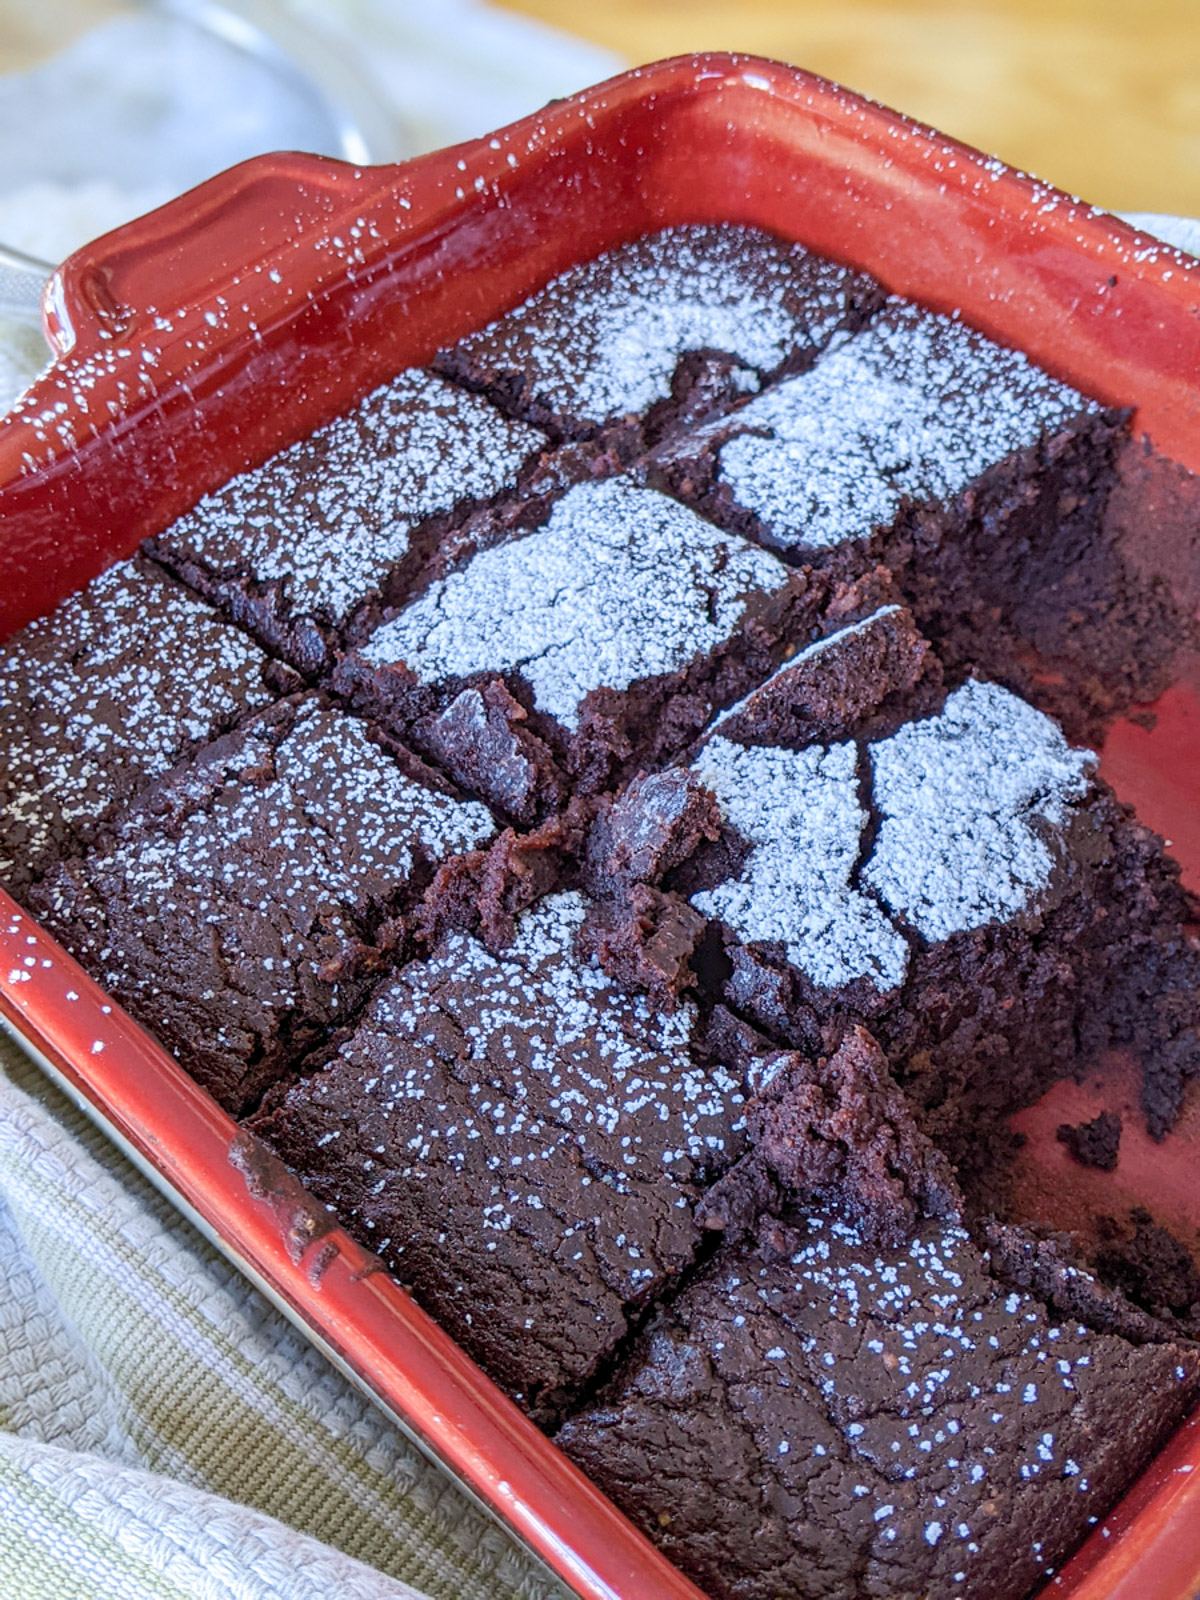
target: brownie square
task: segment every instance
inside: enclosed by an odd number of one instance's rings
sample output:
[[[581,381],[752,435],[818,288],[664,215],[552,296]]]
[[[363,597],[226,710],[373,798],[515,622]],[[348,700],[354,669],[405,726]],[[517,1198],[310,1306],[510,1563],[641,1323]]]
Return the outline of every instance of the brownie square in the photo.
[[[1200,1387],[1200,1357],[1192,1344],[1134,1344],[1052,1315],[1038,1299],[1000,1283],[961,1227],[927,1227],[902,1248],[865,1248],[854,1229],[818,1216],[790,1225],[767,1224],[754,1244],[724,1250],[652,1324],[603,1394],[563,1426],[556,1441],[713,1600],[776,1600],[779,1595],[833,1597],[962,1595],[1021,1600],[1071,1552],[1183,1417]]]
[[[806,368],[840,331],[860,325],[884,294],[872,279],[755,229],[698,225],[670,228],[629,243],[564,272],[522,306],[435,358],[438,369],[488,394],[510,412],[549,430],[556,438],[588,438],[623,418],[639,418],[651,437],[682,418],[725,408],[756,392],[768,376]]]
[[[1200,1070],[1200,959],[1187,939],[1188,907],[1174,867],[1095,775],[1095,756],[1070,747],[1053,721],[1001,686],[972,679],[946,694],[905,613],[890,605],[806,649],[712,725],[685,769],[687,782],[715,803],[715,813],[668,856],[645,861],[641,881],[684,897],[719,930],[722,957],[706,969],[727,1003],[779,1039],[813,1052],[846,1020],[864,1020],[879,1037],[930,1133],[958,1163],[986,1165],[997,1153],[980,1132],[1113,1043],[1133,1047],[1145,1067],[1145,1109],[1158,1132],[1171,1124],[1188,1078]],[[597,890],[620,897],[624,891],[606,864],[620,835],[653,832],[657,807],[679,807],[660,781],[632,786],[597,825],[591,872]]]
[[[1113,417],[1103,407],[1041,371],[1022,354],[1001,347],[958,321],[892,298],[864,329],[830,349],[810,370],[775,384],[727,417],[667,441],[653,457],[657,475],[720,522],[778,549],[810,556],[884,540],[911,506],[927,505],[945,510],[1002,463],[1006,481],[1018,467],[1022,479],[1043,465],[1038,452],[1062,434],[1101,432],[1106,441]],[[1004,481],[997,488],[1026,494],[1026,485]],[[945,530],[960,538],[961,526]]]
[[[445,936],[427,960],[411,963],[381,986],[352,1036],[325,1069],[272,1097],[251,1125],[507,1391],[543,1421],[552,1418],[625,1337],[637,1312],[694,1259],[702,1236],[692,1213],[705,1179],[732,1163],[741,1149],[743,1092],[740,1079],[694,1055],[698,1015],[689,1003],[669,1015],[623,991],[581,955],[576,944],[589,906],[581,893],[554,894],[519,918],[513,944],[497,957],[467,934]]]
[[[866,979],[883,994],[902,985],[916,940],[936,941],[998,921],[1037,914],[1068,851],[1068,820],[1087,792],[1095,758],[1069,749],[1055,725],[1004,689],[972,680],[949,696],[939,716],[912,722],[862,751],[854,741],[809,744],[797,750],[733,742],[718,728],[703,744],[692,771],[717,796],[723,819],[748,846],[740,871],[690,896],[697,909],[719,918],[744,942],[776,944],[815,985],[833,991]]]
[[[426,780],[412,757],[405,768],[370,740],[365,725],[311,696],[284,701],[158,782],[89,855],[56,868],[31,894],[31,904],[44,923],[141,1023],[175,1053],[185,1069],[235,1115],[246,1110],[337,1022],[350,1015],[403,930],[392,921],[409,908],[444,856],[485,843],[495,829],[489,813]]]
[[[0,882],[19,899],[52,864],[79,849],[150,781],[256,709],[269,704],[286,685],[288,674],[270,662],[261,650],[151,564],[138,559],[114,566],[51,613],[22,629],[0,651]]]
[[[330,649],[362,606],[401,598],[449,524],[468,509],[516,487],[524,468],[531,471],[546,443],[543,434],[506,418],[486,402],[422,370],[409,370],[368,396],[359,406],[212,493],[148,545],[153,555],[305,674],[318,674],[330,665]]]
[[[1096,707],[1107,712],[1162,691],[1164,667],[1185,631],[1165,587],[1134,570],[1102,523],[1124,419],[958,321],[891,299],[865,328],[827,351],[811,370],[769,388],[730,416],[664,442],[643,469],[647,481],[673,492],[720,523],[800,560],[853,571],[864,558],[885,560],[949,671],[977,670],[1044,702],[1078,737],[1094,737]]]
[[[533,532],[479,553],[464,567],[438,580],[341,662],[333,683],[360,708],[427,749],[459,694],[498,680],[523,710],[514,714],[585,793],[636,764],[656,764],[689,741],[716,708],[738,697],[769,671],[795,636],[808,640],[826,591],[752,543],[720,532],[672,499],[619,477],[573,487]],[[504,804],[476,779],[477,791]],[[436,754],[448,760],[444,741]]]

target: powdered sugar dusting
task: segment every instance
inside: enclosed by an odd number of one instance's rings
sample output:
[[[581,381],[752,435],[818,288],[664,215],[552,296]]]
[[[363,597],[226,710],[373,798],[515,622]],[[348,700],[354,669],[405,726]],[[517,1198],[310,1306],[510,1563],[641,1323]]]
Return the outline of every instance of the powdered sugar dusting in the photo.
[[[694,1007],[686,1002],[670,1015],[661,1014],[645,997],[625,992],[597,967],[579,961],[573,947],[587,907],[583,896],[571,891],[551,896],[519,919],[517,938],[499,957],[468,935],[451,934],[428,961],[409,965],[376,1005],[389,1007],[389,1027],[398,1023],[417,1032],[436,1011],[450,1017],[466,1038],[474,1081],[489,1084],[528,1115],[572,1132],[575,1141],[619,1183],[632,1176],[689,1178],[720,1161],[733,1134],[741,1128],[742,1083],[720,1069],[706,1072],[692,1062],[687,1048],[697,1019]]]
[[[248,986],[275,1009],[298,1005],[306,983],[333,951],[363,937],[368,910],[387,909],[404,887],[420,854],[433,859],[486,842],[496,828],[486,808],[426,788],[408,777],[367,738],[360,722],[308,702],[280,740],[271,726],[250,727],[218,765],[205,758],[170,780],[169,798],[187,812],[170,831],[149,829],[138,811],[119,825],[113,848],[89,858],[81,879],[100,896],[84,918],[72,911],[72,883],[55,875],[39,891],[50,916],[68,918],[71,944],[95,940],[91,953],[106,982],[122,993],[151,997],[172,982],[169,947],[147,968],[140,953],[109,943],[104,906],[109,901],[125,916],[148,917],[176,940],[175,961],[214,963],[212,1000],[220,1011],[220,982]],[[251,972],[256,943],[265,949],[265,975]]]
[[[870,857],[857,867],[867,815],[859,800],[859,755],[851,742],[796,751],[734,744],[714,732],[692,768],[717,797],[726,820],[752,848],[736,876],[691,897],[698,910],[721,919],[746,941],[782,941],[792,962],[817,983],[831,988],[867,976],[883,991],[901,983],[909,951],[901,920],[930,940],[1011,918],[1031,909],[1048,886],[1063,847],[1056,834],[1089,790],[1095,756],[1071,749],[1053,721],[1000,686],[971,680],[948,698],[940,716],[907,724],[894,735],[871,745],[873,799],[883,818]]]
[[[853,1230],[815,1218],[808,1222],[809,1240],[790,1257],[794,1288],[774,1296],[784,1325],[808,1334],[805,1364],[829,1411],[844,1427],[849,1417],[864,1417],[846,1428],[851,1448],[867,1469],[883,1461],[902,1505],[910,1497],[905,1482],[933,1479],[947,1499],[928,1502],[928,1490],[916,1489],[926,1510],[911,1534],[934,1546],[944,1537],[960,1544],[954,1561],[968,1564],[992,1518],[978,1508],[1000,1484],[1060,1480],[1072,1446],[1092,1433],[1091,1406],[1079,1404],[1093,1385],[1092,1363],[1125,1365],[1129,1348],[1075,1323],[1055,1324],[1035,1298],[1019,1291],[1008,1292],[991,1277],[968,1235],[960,1228],[921,1234],[900,1250],[872,1258]],[[935,1511],[949,1500],[957,1509],[938,1523]],[[1151,1356],[1147,1374],[1161,1381],[1161,1365]]]
[[[280,1111],[264,1118],[262,1130],[290,1160],[296,1149],[307,1180],[443,1318],[449,1305],[468,1348],[518,1392],[579,1383],[627,1331],[629,1306],[644,1303],[693,1260],[702,1239],[692,1211],[703,1174],[729,1166],[741,1152],[741,1083],[719,1069],[704,1073],[689,1057],[696,1012],[687,1003],[669,1018],[622,990],[575,954],[586,901],[571,892],[552,896],[519,917],[516,941],[497,957],[468,935],[452,934],[424,961],[412,962],[380,987],[357,1028],[325,1071],[291,1089]]]
[[[857,753],[852,743],[794,751],[736,745],[718,735],[707,742],[694,770],[716,795],[726,819],[752,847],[739,875],[691,898],[704,914],[720,918],[747,941],[783,941],[790,960],[819,984],[833,988],[867,976],[883,991],[899,985],[906,969],[907,944],[873,901],[854,888],[852,881],[866,815],[858,800]]]
[[[542,434],[504,418],[492,406],[426,372],[413,369],[372,394],[349,415],[339,418],[208,496],[160,537],[163,550],[197,559],[215,572],[248,570],[255,579],[286,581],[295,607],[323,610],[332,621],[342,620],[407,554],[413,529],[426,518],[452,510],[463,499],[487,499],[514,482],[524,461],[545,443]]]
[[[685,353],[704,349],[732,353],[747,367],[746,385],[757,388],[757,375],[777,368],[794,350],[820,347],[846,317],[848,271],[749,229],[681,227],[650,236],[567,271],[513,313],[462,343],[464,352],[523,373],[528,392],[561,411],[597,422],[622,414],[638,412],[669,396],[676,365]]]
[[[671,673],[732,638],[743,618],[750,595],[776,592],[788,582],[788,569],[771,555],[734,536],[724,535],[670,498],[619,479],[576,486],[556,504],[547,522],[534,533],[478,554],[466,568],[452,573],[376,632],[360,654],[374,666],[403,660],[423,683],[434,684],[482,671],[519,672],[531,687],[535,706],[573,730],[579,726],[581,701],[594,688],[624,689],[640,679]]]
[[[764,393],[737,413],[735,433],[719,448],[720,474],[740,504],[758,515],[773,538],[785,544],[829,548],[867,535],[892,521],[907,498],[919,502],[956,495],[994,463],[1062,426],[1073,415],[1097,406],[1049,377],[1021,354],[996,345],[956,321],[892,300],[874,323],[828,352],[811,370]]]
[[[11,876],[21,861],[29,871],[44,865],[59,835],[72,836],[83,823],[101,821],[113,805],[163,773],[186,752],[227,728],[237,717],[273,698],[263,681],[264,655],[252,642],[225,624],[180,586],[135,562],[123,562],[106,571],[84,590],[10,640],[0,658],[0,745],[5,750],[0,783],[0,881]]]
[[[875,801],[884,819],[863,879],[927,938],[938,939],[994,921],[1004,921],[1029,907],[1049,882],[1060,853],[1053,836],[1066,823],[1071,807],[1088,793],[1097,758],[1090,752],[1070,749],[1056,723],[998,685],[970,681],[949,697],[940,716],[904,726],[893,737],[871,746]]]

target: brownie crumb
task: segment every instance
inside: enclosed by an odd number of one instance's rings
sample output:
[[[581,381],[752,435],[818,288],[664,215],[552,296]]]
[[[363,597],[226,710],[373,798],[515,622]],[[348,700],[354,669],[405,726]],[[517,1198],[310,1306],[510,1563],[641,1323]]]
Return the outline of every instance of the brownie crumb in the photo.
[[[516,915],[576,876],[575,863],[581,853],[592,816],[592,807],[587,800],[575,799],[561,812],[527,834],[508,828],[485,849],[464,852],[443,862],[426,892],[414,926],[419,937],[432,946],[448,929],[478,934],[490,951],[496,952],[512,942]]]
[[[1095,1119],[1075,1125],[1059,1124],[1056,1136],[1058,1141],[1066,1146],[1072,1157],[1081,1165],[1111,1172],[1117,1167],[1122,1125],[1121,1117],[1104,1109]]]
[[[1146,1209],[1137,1206],[1129,1213],[1128,1228],[1111,1218],[1101,1220],[1101,1227],[1108,1240],[1096,1254],[1096,1268],[1103,1278],[1125,1292],[1133,1301],[1160,1316],[1167,1314],[1194,1322],[1200,1315],[1200,1274],[1189,1250],[1172,1232],[1154,1221]]]
[[[587,847],[587,871],[593,892],[610,894],[638,881],[657,883],[672,869],[691,857],[704,841],[715,843],[721,836],[721,819],[716,799],[687,768],[673,768],[659,773],[638,775],[617,800],[603,802]]]
[[[877,1043],[863,1027],[853,1027],[834,1055],[813,1062],[796,1052],[775,1052],[762,1060],[755,1075],[760,1089],[747,1108],[747,1136],[752,1149],[707,1195],[697,1213],[702,1225],[735,1234],[748,1232],[765,1210],[778,1213],[784,1203],[815,1202],[857,1227],[865,1241],[899,1245],[912,1236],[922,1216],[959,1221],[962,1203],[951,1167],[943,1154],[921,1133]]]
[[[635,885],[624,900],[597,904],[581,935],[581,952],[596,958],[604,971],[618,982],[649,993],[664,1009],[673,1009],[677,996],[694,982],[690,959],[706,927],[706,920],[682,899],[646,885]]]

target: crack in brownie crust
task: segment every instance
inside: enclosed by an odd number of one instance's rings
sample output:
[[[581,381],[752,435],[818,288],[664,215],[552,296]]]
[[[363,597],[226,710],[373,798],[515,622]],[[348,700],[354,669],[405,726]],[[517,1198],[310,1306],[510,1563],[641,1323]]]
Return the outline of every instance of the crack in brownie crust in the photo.
[[[944,698],[940,711],[904,721],[882,739],[846,741],[806,743],[812,704],[843,705],[852,724],[871,726],[876,708],[887,703],[893,722],[909,707],[926,710],[930,686],[911,674],[911,657],[863,647],[872,630],[897,627],[888,607],[807,650],[715,724],[684,771],[716,804],[718,817],[672,856],[669,870],[648,861],[644,879],[680,894],[720,928],[729,965],[718,985],[725,1000],[783,1042],[814,1051],[830,1025],[861,1018],[877,1033],[931,1135],[960,1164],[989,1158],[979,1134],[1105,1047],[1133,1044],[1145,1069],[1144,1101],[1153,1129],[1166,1131],[1187,1082],[1200,1068],[1200,1002],[1184,998],[1200,977],[1200,962],[1186,938],[1187,908],[1170,862],[1094,776],[1094,757],[1071,749],[1051,720],[999,686],[970,680]],[[652,785],[643,785],[600,814],[598,838],[617,816],[636,831],[670,826]],[[837,695],[851,660],[863,670],[853,697]],[[599,892],[627,898],[625,886],[600,874]],[[779,743],[782,728],[799,734],[799,749]],[[797,712],[780,713],[794,682]]]
[[[693,737],[714,709],[743,692],[764,675],[807,620],[811,628],[825,590],[745,541],[721,533],[673,500],[619,478],[575,487],[556,504],[544,525],[523,537],[480,553],[469,565],[435,583],[342,662],[333,682],[360,708],[401,732],[465,685],[503,675],[512,694],[528,700],[530,729],[558,749],[579,790],[596,789],[635,760],[657,762]]]
[[[865,330],[833,347],[808,373],[783,381],[748,403],[731,418],[662,451],[665,466],[707,439],[714,454],[712,495],[728,509],[727,518],[751,519],[758,536],[780,549],[831,550],[892,527],[907,504],[952,500],[1006,457],[1029,449],[1081,418],[1099,417],[1102,408],[1036,369],[1022,354],[999,348],[957,321],[892,300]]]

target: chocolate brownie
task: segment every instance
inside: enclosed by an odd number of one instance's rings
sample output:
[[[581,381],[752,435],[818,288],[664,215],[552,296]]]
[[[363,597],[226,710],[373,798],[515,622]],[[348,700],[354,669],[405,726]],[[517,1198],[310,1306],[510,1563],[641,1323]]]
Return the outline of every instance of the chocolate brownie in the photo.
[[[669,1016],[623,992],[576,950],[588,903],[570,891],[549,897],[519,918],[513,945],[498,958],[467,934],[446,935],[427,960],[413,962],[381,986],[356,1030],[325,1069],[274,1096],[250,1124],[510,1393],[545,1422],[585,1383],[626,1334],[635,1313],[693,1260],[702,1236],[692,1213],[705,1178],[729,1165],[741,1149],[744,1093],[740,1079],[699,1059],[696,1008],[686,1003]]]
[[[357,707],[441,757],[456,778],[503,806],[510,782],[493,785],[480,762],[452,761],[442,730],[458,714],[481,729],[488,712],[479,694],[460,696],[500,680],[518,707],[508,718],[518,738],[533,734],[520,749],[529,791],[558,789],[551,757],[581,791],[593,790],[636,763],[657,764],[692,739],[715,709],[737,698],[767,673],[796,638],[808,641],[825,602],[826,588],[747,541],[720,532],[676,501],[620,477],[572,487],[535,531],[479,553],[398,612],[340,664],[333,682]]]
[[[650,482],[678,494],[721,524],[799,559],[851,570],[866,554],[887,561],[948,669],[981,671],[1027,693],[1039,687],[1051,710],[1078,732],[1095,731],[1088,717],[1092,699],[1110,711],[1161,691],[1165,667],[1187,630],[1164,585],[1138,576],[1100,526],[1123,419],[953,319],[891,299],[863,331],[831,348],[809,371],[773,386],[731,415],[663,443],[644,468]],[[1043,681],[1070,672],[1068,685]]]
[[[207,499],[81,601],[23,636],[12,659],[11,849],[45,921],[218,1099],[248,1123],[475,1355],[716,1597],[1020,1595],[1055,1566],[1110,1504],[1200,1388],[1200,1277],[1184,1242],[1140,1210],[1102,1228],[1095,1276],[1071,1240],[1003,1209],[1007,1113],[1115,1043],[1139,1056],[1150,1130],[1165,1134],[1200,1063],[1200,964],[1177,871],[1045,713],[1060,703],[1075,735],[1161,685],[1187,610],[1155,576],[1129,500],[1102,518],[1124,420],[951,319],[885,298],[876,284],[750,229],[672,228],[572,271],[499,322]],[[1117,1153],[1109,1125],[1070,1130],[1072,1148],[1093,1161]],[[170,662],[147,657],[165,628]]]
[[[815,1215],[790,1226],[768,1222],[753,1244],[724,1249],[652,1323],[606,1389],[558,1432],[558,1443],[714,1600],[961,1596],[1019,1600],[1060,1564],[1165,1438],[1200,1389],[1200,1357],[1194,1344],[1134,1344],[1052,1316],[1036,1298],[1000,1283],[961,1227],[927,1225],[903,1248],[866,1247],[850,1226]]]
[[[1144,1207],[1134,1207],[1126,1219],[1101,1218],[1102,1243],[1096,1257],[1097,1268],[1106,1281],[1122,1291],[1134,1304],[1145,1307],[1156,1317],[1184,1327],[1193,1338],[1200,1334],[1200,1272],[1192,1253],[1176,1235],[1156,1221]]]
[[[51,613],[9,638],[0,653],[0,883],[20,899],[50,865],[81,848],[95,830],[154,778],[288,687],[287,673],[270,662],[259,649],[151,564],[137,560],[114,566]]]
[[[329,668],[331,648],[361,607],[402,598],[448,525],[472,506],[515,488],[522,473],[532,471],[546,443],[543,434],[506,418],[483,401],[422,370],[410,370],[371,394],[357,408],[216,490],[147,545],[151,554],[301,671],[313,675]]]
[[[1002,687],[972,679],[944,696],[903,615],[889,607],[807,649],[712,726],[687,766],[688,779],[714,797],[719,814],[674,851],[673,865],[649,861],[646,881],[680,893],[720,929],[727,964],[719,979],[726,1002],[796,1048],[816,1049],[839,1017],[869,1020],[926,1120],[927,1129],[958,1163],[981,1151],[980,1127],[1033,1100],[1051,1080],[1109,1043],[1135,1044],[1146,1066],[1146,1108],[1159,1132],[1169,1125],[1186,1079],[1200,1069],[1198,957],[1186,940],[1187,905],[1170,862],[1095,776],[1095,757],[1069,748],[1055,723]],[[657,792],[630,790],[603,824],[646,830],[654,822]],[[593,867],[593,884],[603,889],[604,861]],[[846,737],[830,737],[840,715]]]
[[[649,235],[563,272],[522,306],[435,358],[438,369],[484,392],[512,413],[551,431],[558,438],[588,438],[621,419],[634,418],[651,437],[682,417],[696,418],[742,400],[778,373],[804,370],[840,331],[860,325],[884,296],[877,282],[755,229],[714,226],[684,226]]]
[[[455,798],[410,756],[404,765],[369,740],[367,726],[310,695],[283,701],[160,780],[112,826],[111,837],[81,858],[61,864],[31,892],[31,904],[44,923],[228,1110],[240,1114],[358,1004],[385,954],[403,935],[396,919],[411,905],[443,856],[487,841],[495,826],[483,806]]]

